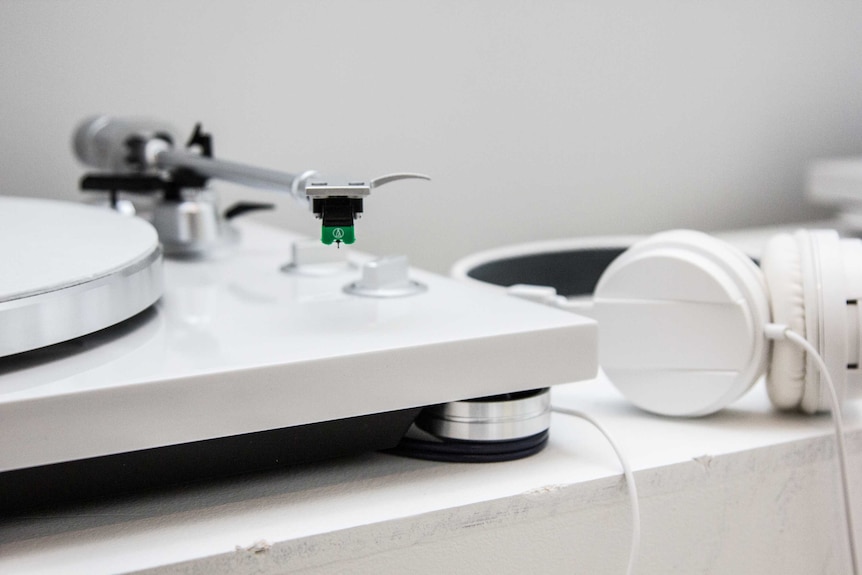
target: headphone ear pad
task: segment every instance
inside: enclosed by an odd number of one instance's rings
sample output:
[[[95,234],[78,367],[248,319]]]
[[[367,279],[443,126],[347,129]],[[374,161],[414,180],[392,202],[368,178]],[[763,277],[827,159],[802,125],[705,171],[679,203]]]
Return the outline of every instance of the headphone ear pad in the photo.
[[[860,354],[860,319],[858,302],[862,290],[862,243],[857,239],[841,239],[834,230],[798,230],[791,236],[777,239],[767,247],[764,257],[764,270],[772,304],[773,322],[787,325],[804,338],[816,349],[828,368],[840,401],[844,395],[850,368],[857,372]],[[768,385],[773,402],[780,408],[796,408],[807,413],[829,410],[828,394],[821,383],[823,378],[813,358],[801,351],[794,351],[788,342],[778,341],[773,343],[773,356],[768,377]],[[798,272],[791,271],[793,255],[798,263]]]
[[[804,286],[800,252],[796,240],[790,234],[780,234],[770,239],[765,249],[761,265],[769,292],[772,322],[785,325],[801,336],[806,337]],[[789,341],[774,341],[772,347],[766,381],[768,394],[773,404],[780,409],[799,409],[804,394],[806,375],[806,355]]]

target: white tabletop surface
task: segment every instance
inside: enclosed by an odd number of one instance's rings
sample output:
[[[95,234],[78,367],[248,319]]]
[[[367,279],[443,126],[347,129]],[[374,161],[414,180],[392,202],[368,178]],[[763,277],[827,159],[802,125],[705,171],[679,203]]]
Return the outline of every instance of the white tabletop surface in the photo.
[[[553,491],[554,487],[580,485],[586,490],[598,489],[621,471],[610,448],[596,430],[583,421],[555,413],[548,447],[541,453],[521,461],[494,464],[451,464],[410,460],[382,454],[369,454],[170,492],[144,495],[129,501],[86,506],[63,513],[4,520],[0,525],[0,571],[7,573],[112,573],[229,556],[239,549],[250,549],[322,534],[401,519],[480,502]],[[778,413],[770,409],[762,382],[737,404],[713,416],[697,419],[670,419],[651,416],[627,404],[605,379],[555,387],[553,404],[585,411],[600,421],[617,440],[636,471],[659,470],[650,474],[651,482],[661,481],[663,489],[674,489],[673,483],[686,481],[685,474],[674,474],[675,464],[696,461],[707,468],[715,457],[808,440],[828,441],[832,428],[829,416],[811,417]],[[846,406],[846,417],[852,430],[859,430],[859,404]],[[858,441],[850,443],[857,452]]]

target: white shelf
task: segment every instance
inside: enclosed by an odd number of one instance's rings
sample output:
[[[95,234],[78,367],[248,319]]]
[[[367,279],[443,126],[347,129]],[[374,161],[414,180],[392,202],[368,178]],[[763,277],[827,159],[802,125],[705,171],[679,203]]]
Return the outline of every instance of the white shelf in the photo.
[[[571,572],[601,565],[606,572],[623,572],[629,531],[628,507],[618,463],[600,435],[584,422],[554,414],[549,445],[542,453],[520,461],[485,465],[433,463],[372,454],[138,498],[132,501],[83,507],[63,514],[7,520],[0,525],[0,572],[105,573],[151,569],[166,573],[263,573],[307,569],[311,572],[389,572],[411,565],[420,572],[474,564],[506,574],[531,566],[539,572]],[[779,551],[786,554],[775,562],[786,573],[841,572],[845,563],[829,418],[778,414],[769,407],[762,384],[731,408],[706,419],[655,418],[628,405],[605,380],[555,387],[553,403],[588,412],[602,422],[616,438],[636,469],[643,509],[644,548],[639,573],[743,572]],[[859,405],[849,409],[851,464],[858,485],[862,451]],[[757,524],[763,532],[746,532]],[[858,514],[862,500],[853,500]]]

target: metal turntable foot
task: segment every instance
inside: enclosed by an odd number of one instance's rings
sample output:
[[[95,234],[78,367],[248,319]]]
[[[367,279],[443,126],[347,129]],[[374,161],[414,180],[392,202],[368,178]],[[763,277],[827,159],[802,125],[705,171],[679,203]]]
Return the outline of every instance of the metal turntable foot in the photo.
[[[547,444],[550,421],[550,392],[548,388],[447,403],[427,408],[420,414],[415,423],[419,429],[432,435],[432,439],[420,439],[409,435],[402,440],[397,447],[387,451],[393,454],[427,460],[454,462],[495,462],[519,459],[538,453]]]

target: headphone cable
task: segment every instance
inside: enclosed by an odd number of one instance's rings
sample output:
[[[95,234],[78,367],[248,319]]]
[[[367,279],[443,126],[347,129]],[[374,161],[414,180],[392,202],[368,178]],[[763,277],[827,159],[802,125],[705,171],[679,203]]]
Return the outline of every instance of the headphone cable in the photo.
[[[833,381],[824,360],[815,347],[802,336],[784,325],[768,324],[765,330],[766,337],[775,340],[785,339],[799,347],[813,358],[820,371],[827,388],[831,411],[834,424],[837,447],[837,455],[841,480],[843,504],[852,571],[854,575],[860,575],[852,512],[846,449],[845,444],[845,432],[841,408]]]
[[[604,436],[614,451],[622,467],[630,501],[632,525],[632,530],[628,564],[626,571],[626,575],[632,575],[634,571],[634,566],[639,552],[641,531],[640,510],[637,490],[634,475],[627,459],[605,428],[596,420],[585,413],[575,410],[551,405],[551,411],[581,419],[591,424]]]

